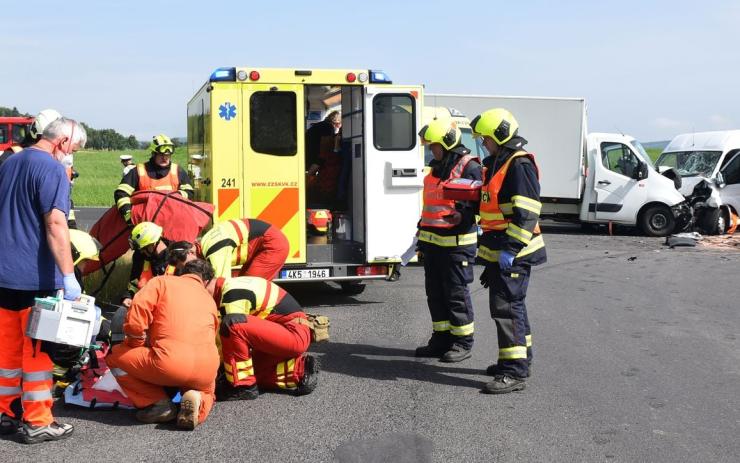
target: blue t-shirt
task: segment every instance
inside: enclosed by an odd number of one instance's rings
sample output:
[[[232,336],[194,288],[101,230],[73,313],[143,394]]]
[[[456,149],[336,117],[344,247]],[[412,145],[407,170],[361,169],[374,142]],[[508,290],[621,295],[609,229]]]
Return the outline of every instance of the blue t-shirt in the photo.
[[[0,166],[0,288],[23,290],[50,290],[64,287],[61,272],[57,266],[47,242],[44,215],[56,208],[68,216],[70,203],[70,184],[63,166],[46,152],[35,148],[27,148],[13,155]]]

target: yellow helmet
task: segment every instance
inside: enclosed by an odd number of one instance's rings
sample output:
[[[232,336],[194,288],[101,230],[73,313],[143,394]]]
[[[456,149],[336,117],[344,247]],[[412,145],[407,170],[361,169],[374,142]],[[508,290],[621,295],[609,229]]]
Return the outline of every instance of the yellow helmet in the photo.
[[[100,242],[87,233],[76,229],[69,229],[73,260],[73,264],[76,265],[83,260],[99,260],[99,254],[101,247]]]
[[[519,126],[518,122],[510,112],[503,108],[495,108],[486,111],[474,118],[471,124],[474,133],[478,136],[490,136],[499,146],[503,145],[513,138],[517,133]]]
[[[436,118],[426,125],[420,130],[419,135],[423,143],[440,143],[446,150],[450,150],[456,146],[461,142],[462,134],[461,130],[457,127],[457,123],[450,118]]]
[[[149,245],[157,243],[161,239],[163,228],[152,222],[141,222],[133,228],[129,241],[130,248],[137,251]]]
[[[168,154],[172,154],[174,151],[174,144],[171,139],[167,136],[163,134],[160,134],[155,136],[149,146],[150,153]]]

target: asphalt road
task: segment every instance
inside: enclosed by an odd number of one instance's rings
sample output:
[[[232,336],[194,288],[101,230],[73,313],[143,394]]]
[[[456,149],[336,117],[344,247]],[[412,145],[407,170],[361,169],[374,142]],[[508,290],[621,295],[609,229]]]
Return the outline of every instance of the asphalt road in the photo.
[[[311,347],[322,363],[319,387],[313,394],[300,398],[267,392],[254,401],[218,403],[206,423],[193,432],[179,431],[169,425],[138,425],[131,412],[101,412],[56,405],[55,416],[76,425],[75,435],[67,441],[28,446],[0,439],[0,451],[6,461],[134,461],[385,462],[559,462],[634,461],[667,462],[690,461],[735,462],[740,454],[740,324],[738,276],[740,253],[692,248],[667,250],[660,239],[631,236],[585,235],[566,226],[545,229],[550,262],[534,270],[528,298],[535,351],[533,373],[524,392],[500,396],[481,395],[479,389],[488,379],[482,372],[496,356],[495,327],[489,316],[487,294],[476,282],[471,286],[477,315],[474,357],[456,365],[412,357],[414,347],[425,342],[431,329],[425,301],[422,268],[408,267],[398,283],[374,282],[358,297],[345,297],[326,284],[298,287],[291,290],[308,309],[331,317],[331,342]]]

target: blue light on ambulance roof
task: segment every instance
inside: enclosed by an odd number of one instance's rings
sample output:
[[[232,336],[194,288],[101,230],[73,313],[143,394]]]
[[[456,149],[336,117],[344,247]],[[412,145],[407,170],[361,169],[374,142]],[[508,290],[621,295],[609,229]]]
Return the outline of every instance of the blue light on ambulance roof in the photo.
[[[210,78],[210,82],[227,81],[236,81],[236,67],[222,67],[217,69],[211,74]]]
[[[388,75],[382,71],[378,71],[370,70],[370,77],[369,79],[370,83],[385,83],[390,84],[393,82]]]

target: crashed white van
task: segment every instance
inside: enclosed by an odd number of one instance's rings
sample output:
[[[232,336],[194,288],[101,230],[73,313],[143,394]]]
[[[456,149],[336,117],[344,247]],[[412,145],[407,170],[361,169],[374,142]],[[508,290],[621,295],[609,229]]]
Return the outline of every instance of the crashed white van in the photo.
[[[719,189],[718,174],[740,150],[740,130],[730,130],[681,134],[675,137],[666,147],[655,163],[661,172],[671,167],[681,176],[681,184],[679,191],[690,201],[695,213],[695,224],[709,234],[720,234],[725,232],[731,219],[730,207],[722,197],[729,196]]]

